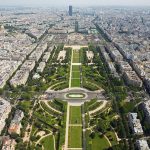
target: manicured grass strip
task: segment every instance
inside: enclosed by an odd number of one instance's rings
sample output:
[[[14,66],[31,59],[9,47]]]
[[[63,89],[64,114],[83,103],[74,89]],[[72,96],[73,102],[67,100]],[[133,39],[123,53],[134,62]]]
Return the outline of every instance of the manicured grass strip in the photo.
[[[79,57],[75,57],[74,59],[73,57],[73,63],[80,63]]]
[[[79,78],[80,80],[80,72],[72,72],[72,78]]]
[[[61,112],[65,112],[66,110],[67,104],[68,103],[59,99],[55,99],[53,100],[48,102],[49,105],[53,108]]]
[[[82,115],[81,111],[81,107],[79,106],[70,106],[70,124],[82,124],[82,116],[80,115]]]
[[[103,150],[109,148],[109,144],[107,140],[103,137],[101,137],[97,134],[96,134],[94,139],[91,139],[91,148],[92,146],[91,150]]]
[[[80,79],[71,79],[71,87],[80,87]]]
[[[69,93],[65,96],[67,96],[67,98],[77,98],[78,99],[86,97],[85,96],[85,94],[81,93]]]
[[[102,105],[103,103],[103,101],[99,102],[96,102],[89,106],[88,110],[91,111],[95,110],[96,109]]]
[[[78,65],[72,65],[72,71],[80,71],[80,66]]]
[[[74,58],[79,57],[79,51],[75,51],[74,49],[73,54],[73,56]]]
[[[82,148],[82,127],[80,126],[76,127],[69,127],[69,131],[68,146],[70,148]]]
[[[49,136],[48,136],[41,140],[43,141],[39,142],[43,145],[44,149],[45,150],[54,150],[54,145],[53,136],[51,135]]]
[[[22,110],[26,113],[28,114],[28,113],[32,107],[32,102],[30,101],[20,101],[18,106],[18,110],[20,108]]]
[[[73,63],[80,63],[80,60],[79,51],[73,51]]]
[[[60,116],[62,115],[57,112],[49,108],[44,102],[40,102],[41,105],[43,109],[53,116],[57,117]]]

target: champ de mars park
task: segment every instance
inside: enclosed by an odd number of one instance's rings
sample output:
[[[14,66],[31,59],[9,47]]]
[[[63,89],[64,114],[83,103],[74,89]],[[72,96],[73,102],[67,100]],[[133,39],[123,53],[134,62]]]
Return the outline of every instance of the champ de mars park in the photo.
[[[54,48],[52,53],[52,57],[47,64],[45,74],[51,68],[50,78],[52,82],[47,86],[47,82],[40,81],[40,85],[43,89],[45,85],[47,88],[42,96],[39,92],[38,100],[33,104],[33,109],[29,110],[29,114],[33,115],[32,119],[33,123],[26,126],[25,135],[22,142],[27,143],[28,147],[37,149],[54,150],[58,149],[69,150],[82,150],[86,149],[91,150],[100,150],[118,147],[123,147],[125,141],[120,138],[124,136],[125,130],[123,126],[122,121],[118,112],[118,108],[116,100],[116,96],[122,99],[126,98],[126,93],[124,93],[125,86],[122,80],[112,76],[108,68],[100,50],[100,47],[96,47],[92,44],[87,45],[60,45]],[[31,107],[31,101],[20,101],[20,106],[27,110]],[[48,76],[45,76],[45,80],[49,80]],[[115,92],[112,92],[112,87]]]

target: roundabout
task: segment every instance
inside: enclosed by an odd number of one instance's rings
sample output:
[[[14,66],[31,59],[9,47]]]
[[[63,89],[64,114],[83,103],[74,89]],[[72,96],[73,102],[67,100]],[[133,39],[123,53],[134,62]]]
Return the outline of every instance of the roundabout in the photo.
[[[90,91],[86,89],[82,88],[66,88],[66,89],[58,91],[56,91],[49,89],[45,92],[45,95],[46,99],[50,100],[56,98],[64,100],[71,102],[77,102],[81,101],[82,103],[86,101],[88,101],[94,98],[97,98],[99,100],[104,100],[105,98],[104,93],[105,93],[103,89],[95,91]]]

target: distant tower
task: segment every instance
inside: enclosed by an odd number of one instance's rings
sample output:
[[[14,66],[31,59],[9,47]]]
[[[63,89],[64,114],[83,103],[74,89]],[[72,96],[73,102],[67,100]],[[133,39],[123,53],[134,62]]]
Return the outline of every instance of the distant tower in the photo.
[[[69,6],[69,16],[72,16],[72,6]]]
[[[79,26],[78,21],[75,21],[75,32],[78,32],[79,30]]]

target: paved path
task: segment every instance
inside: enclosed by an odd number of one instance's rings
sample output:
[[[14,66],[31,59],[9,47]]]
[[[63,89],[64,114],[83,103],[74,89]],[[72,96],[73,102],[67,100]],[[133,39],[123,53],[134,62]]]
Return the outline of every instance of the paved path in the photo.
[[[112,146],[112,145],[110,141],[106,135],[104,135],[104,136],[108,142],[110,146],[111,148]]]
[[[72,65],[73,55],[73,51],[72,49],[71,61],[70,68],[70,72],[69,85],[69,90],[71,88],[71,84],[72,72]]]
[[[61,90],[57,90],[59,91],[51,90],[49,87],[46,91],[46,93],[52,93],[50,92],[57,93],[64,93],[69,91],[76,90],[85,92],[90,93],[96,93],[96,94],[104,92],[104,89],[102,89],[94,91],[90,91],[84,88],[80,87],[70,87],[72,88],[68,88]]]
[[[82,124],[69,124],[69,126],[76,126],[74,127],[78,126],[82,126]]]
[[[83,64],[79,63],[72,63],[72,65],[78,65],[79,66]]]
[[[68,148],[68,150],[84,150],[81,148]]]
[[[65,139],[65,143],[64,150],[67,150],[68,146],[68,140],[69,126],[69,117],[70,105],[68,103],[67,107],[67,111],[66,124],[66,130]]]
[[[54,146],[54,150],[56,150],[56,145],[55,136],[53,135]]]
[[[29,142],[30,137],[32,129],[32,124],[28,123],[28,124],[25,130],[25,134],[23,138],[23,142]],[[38,101],[39,100],[35,100],[35,101],[32,108],[29,113],[29,119],[31,119],[33,112],[33,110],[36,105]],[[29,129],[29,133],[28,131]]]
[[[60,84],[65,83],[65,81],[61,81],[63,82],[59,82],[55,84],[54,84],[50,87],[48,88],[51,89],[56,86]]]
[[[96,112],[97,112],[102,109],[106,107],[106,105],[108,102],[106,100],[104,101],[103,102],[99,107],[92,111],[89,111],[89,115],[94,114]]]
[[[44,100],[44,101],[48,108],[60,114],[61,114],[63,113],[53,108],[49,105],[47,100]]]
[[[52,131],[51,133],[45,135],[40,138],[35,144],[36,145],[40,143],[40,141],[46,137],[47,137],[51,135],[52,135]]]
[[[121,140],[118,136],[118,135],[115,131],[114,129],[114,132],[118,143],[118,145],[120,140],[121,142]]]
[[[51,116],[53,117],[55,117],[51,114],[46,110],[42,107],[41,103],[39,103],[40,107],[43,111],[47,113]]]
[[[83,105],[82,113],[82,117],[83,131],[83,136],[82,140],[83,144],[83,150],[86,150],[86,130],[85,126],[86,128],[85,121],[85,116],[84,107]]]

